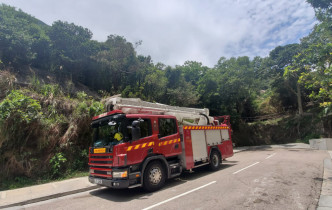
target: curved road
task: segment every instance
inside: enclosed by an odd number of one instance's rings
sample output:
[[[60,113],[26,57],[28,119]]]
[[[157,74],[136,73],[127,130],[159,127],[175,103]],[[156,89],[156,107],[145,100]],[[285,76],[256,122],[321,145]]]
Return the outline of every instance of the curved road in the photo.
[[[115,190],[103,188],[24,206],[16,209],[81,209],[119,209],[123,210],[130,209],[231,209],[316,209],[321,189],[323,173],[323,160],[329,157],[328,153],[324,151],[304,149],[287,148],[270,148],[240,152],[236,154],[223,163],[222,169],[216,172],[211,172],[204,168],[196,169],[194,173],[185,172],[179,178],[168,180],[165,187],[161,190],[153,193],[148,193],[140,188],[120,190]]]

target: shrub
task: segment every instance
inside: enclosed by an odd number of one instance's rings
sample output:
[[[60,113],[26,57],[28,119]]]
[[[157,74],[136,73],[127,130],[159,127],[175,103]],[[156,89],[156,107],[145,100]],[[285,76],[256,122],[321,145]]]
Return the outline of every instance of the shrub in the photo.
[[[104,106],[102,103],[95,101],[94,100],[89,108],[89,113],[90,117],[93,116],[95,116],[104,112],[105,111]]]
[[[87,95],[88,96],[84,91],[79,91],[81,92],[77,92],[77,97],[79,100],[83,100],[87,99]]]
[[[78,151],[79,155],[78,153],[73,163],[72,169],[75,170],[85,170],[87,169],[88,157],[88,150],[86,149],[82,149],[84,150]]]
[[[14,90],[0,103],[0,119],[5,120],[12,118],[14,120],[20,122],[24,122],[28,123],[34,120],[35,120],[40,116],[41,112],[41,107],[38,101],[35,100],[30,97],[23,94],[20,91]]]
[[[64,157],[63,153],[59,152],[60,153],[57,153],[51,158],[49,164],[50,162],[52,173],[52,177],[55,178],[60,176],[63,171],[65,171],[65,164],[67,161],[68,160]]]
[[[102,103],[92,100],[87,100],[79,103],[74,111],[74,115],[79,118],[84,117],[91,117],[100,114],[104,112],[104,106]]]
[[[42,85],[40,89],[40,93],[44,96],[49,97],[53,97],[61,94],[62,93],[60,88],[59,85],[45,84],[43,85]]]

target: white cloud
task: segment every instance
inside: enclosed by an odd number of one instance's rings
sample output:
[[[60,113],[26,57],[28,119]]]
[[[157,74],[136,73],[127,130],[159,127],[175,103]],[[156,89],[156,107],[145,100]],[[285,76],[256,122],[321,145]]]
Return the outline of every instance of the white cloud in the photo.
[[[69,21],[88,28],[94,33],[94,39],[104,42],[109,34],[116,34],[124,36],[127,40],[133,42],[143,39],[143,44],[137,48],[138,53],[145,55],[151,55],[154,62],[162,62],[168,65],[181,65],[187,60],[202,61],[204,65],[213,66],[221,56],[229,57],[246,55],[251,57],[268,55],[269,51],[277,46],[297,42],[301,38],[309,33],[315,23],[313,9],[303,0],[281,0],[277,1],[273,0],[224,0],[220,1],[216,0],[203,1],[199,0],[126,0],[122,1],[110,0],[101,0],[97,1],[87,0],[76,1],[54,0],[45,1],[41,0],[0,0],[0,2],[17,7],[49,24],[57,20]]]

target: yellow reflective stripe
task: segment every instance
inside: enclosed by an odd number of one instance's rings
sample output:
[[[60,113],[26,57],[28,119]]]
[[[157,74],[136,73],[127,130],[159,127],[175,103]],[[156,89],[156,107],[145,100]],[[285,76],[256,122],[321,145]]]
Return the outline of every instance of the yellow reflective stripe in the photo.
[[[140,146],[140,144],[136,145],[134,149],[138,149]]]
[[[129,146],[127,149],[127,151],[130,151],[131,150],[133,146]]]
[[[159,142],[158,146],[159,145],[160,146],[164,146],[169,144],[173,144],[181,141],[179,137],[178,139],[174,139],[167,141]],[[154,145],[154,142],[150,142],[148,146],[153,145]]]
[[[147,144],[148,143],[144,143],[142,146],[143,149]]]
[[[151,142],[147,145],[150,146],[154,145],[154,142]]]

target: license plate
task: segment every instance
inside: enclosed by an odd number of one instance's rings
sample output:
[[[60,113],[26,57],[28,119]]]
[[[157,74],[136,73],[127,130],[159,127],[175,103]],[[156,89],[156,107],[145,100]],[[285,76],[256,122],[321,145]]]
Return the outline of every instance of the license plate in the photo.
[[[102,184],[102,180],[100,179],[94,179],[94,183],[97,184]]]
[[[105,153],[106,152],[106,148],[96,148],[98,149],[94,149],[94,153]]]

